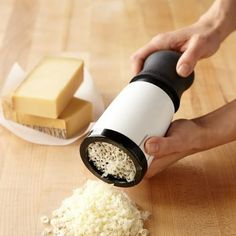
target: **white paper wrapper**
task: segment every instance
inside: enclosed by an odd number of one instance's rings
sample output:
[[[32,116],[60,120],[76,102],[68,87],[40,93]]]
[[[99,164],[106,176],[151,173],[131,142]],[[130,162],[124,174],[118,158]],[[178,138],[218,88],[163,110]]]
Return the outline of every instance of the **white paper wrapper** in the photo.
[[[87,129],[82,131],[78,134],[72,138],[68,139],[60,139],[43,133],[24,126],[11,121],[5,119],[2,112],[2,108],[0,105],[0,124],[13,133],[17,136],[29,142],[37,144],[50,145],[67,145],[72,143],[86,134],[92,127],[93,123],[91,123]],[[93,111],[94,120],[97,120],[104,110],[104,104],[102,98],[98,92],[88,71],[85,68],[84,73],[84,80],[79,88],[76,92],[74,96],[88,101],[92,102],[94,110]],[[15,90],[20,83],[25,79],[25,73],[19,65],[15,63],[12,68],[2,88],[0,93],[0,97],[4,96]]]

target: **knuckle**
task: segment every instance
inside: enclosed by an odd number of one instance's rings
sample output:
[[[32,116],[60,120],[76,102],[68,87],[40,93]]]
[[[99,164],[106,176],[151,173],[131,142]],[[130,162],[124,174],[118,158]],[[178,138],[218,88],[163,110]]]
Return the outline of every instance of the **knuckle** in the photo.
[[[162,40],[167,37],[168,37],[168,34],[170,33],[161,33],[157,35],[152,38],[151,42],[155,44],[156,43]]]
[[[140,59],[140,57],[139,52],[134,53],[131,57],[131,61],[134,62]]]
[[[201,45],[205,44],[207,41],[207,37],[205,35],[201,34],[195,34],[193,37],[196,44]]]

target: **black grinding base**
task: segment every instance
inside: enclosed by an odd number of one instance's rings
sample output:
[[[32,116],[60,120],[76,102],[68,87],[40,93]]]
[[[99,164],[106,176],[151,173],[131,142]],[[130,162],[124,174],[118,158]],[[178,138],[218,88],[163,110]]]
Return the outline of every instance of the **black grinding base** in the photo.
[[[94,135],[92,130],[86,138],[85,138],[80,147],[80,153],[82,160],[88,169],[96,176],[100,179],[110,184],[114,184],[115,186],[124,187],[131,187],[138,184],[143,178],[146,173],[147,169],[147,163],[146,158],[143,152],[136,143],[135,143],[127,137],[120,133],[109,129],[104,129],[98,134]],[[124,179],[115,178],[115,177],[111,175],[105,176],[107,177],[102,177],[103,172],[97,169],[92,161],[89,161],[88,148],[89,144],[93,143],[98,141],[105,142],[116,146],[126,153],[130,157],[134,164],[136,169],[136,173],[134,181],[128,182]]]

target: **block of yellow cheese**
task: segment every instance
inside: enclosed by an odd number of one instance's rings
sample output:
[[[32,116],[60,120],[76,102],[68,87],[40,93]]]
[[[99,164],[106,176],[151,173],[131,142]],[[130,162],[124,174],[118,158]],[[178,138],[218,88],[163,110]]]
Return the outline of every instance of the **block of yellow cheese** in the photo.
[[[12,103],[14,110],[21,113],[43,117],[52,118],[57,118],[60,114],[66,107],[73,96],[78,87],[81,83],[83,79],[83,61],[78,59],[71,58],[55,57],[46,57],[37,65],[18,88],[14,92],[12,96]]]
[[[30,115],[14,111],[11,103],[8,98],[3,98],[2,103],[3,113],[5,118],[26,126],[59,138],[65,138],[63,139],[69,138],[73,136],[88,125],[92,120],[92,103],[73,97],[68,105],[60,115],[59,117],[55,119],[51,118],[47,118]]]

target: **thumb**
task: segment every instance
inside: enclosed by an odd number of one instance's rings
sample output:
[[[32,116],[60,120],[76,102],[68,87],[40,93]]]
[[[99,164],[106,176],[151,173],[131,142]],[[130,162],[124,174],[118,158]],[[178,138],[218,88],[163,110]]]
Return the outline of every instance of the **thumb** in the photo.
[[[178,152],[179,147],[178,142],[179,144],[178,140],[175,139],[175,137],[152,137],[146,141],[145,146],[145,150],[147,154],[152,155],[159,157],[160,157],[172,154],[173,153]]]
[[[186,77],[192,73],[197,62],[201,57],[202,51],[201,49],[202,47],[198,39],[193,38],[190,42],[187,48],[182,55],[179,60],[176,67],[177,72],[180,76],[185,77]]]

